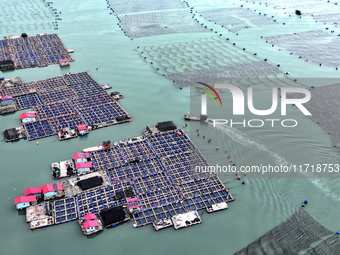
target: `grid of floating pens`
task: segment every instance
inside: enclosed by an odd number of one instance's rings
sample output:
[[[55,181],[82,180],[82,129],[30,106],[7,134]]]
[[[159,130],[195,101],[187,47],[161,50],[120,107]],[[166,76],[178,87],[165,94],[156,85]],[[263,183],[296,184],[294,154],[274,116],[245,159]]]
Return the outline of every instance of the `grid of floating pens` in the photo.
[[[75,89],[68,87],[64,86],[62,87],[57,87],[52,90],[50,90],[39,93],[43,101],[46,103],[64,100],[67,99],[71,99],[77,97],[77,95],[74,90]]]
[[[218,203],[227,202],[231,202],[235,200],[227,190],[218,190],[220,191],[215,191],[210,193],[204,194],[199,195],[201,196],[192,197],[183,199],[183,203],[187,211],[204,209],[214,204]]]
[[[156,155],[154,151],[151,147],[147,140],[141,140],[143,141],[132,142],[134,143],[120,144],[119,146],[126,159],[129,161],[139,160],[143,160],[156,157]]]
[[[111,169],[107,170],[108,174],[111,179],[112,182],[122,180],[132,179],[135,178],[140,177],[154,173],[159,172],[164,170],[163,166],[162,165],[159,161],[160,160],[156,158],[154,159],[147,159],[143,161],[139,160],[135,162],[131,162],[125,165],[117,166]]]
[[[126,198],[135,196],[134,188],[130,181],[123,181],[119,182],[116,182],[112,184],[113,188],[113,190],[115,193],[115,199],[121,203],[121,204],[125,204],[127,202],[126,199]]]
[[[136,226],[139,227],[147,225],[152,223],[157,220],[163,220],[167,218],[169,218],[175,215],[186,212],[185,208],[182,203],[178,201],[179,202],[175,202],[168,204],[162,205],[158,207],[154,207],[140,212],[136,212],[133,216]]]
[[[81,73],[65,74],[63,77],[67,83],[69,85],[73,85],[80,84],[88,82],[90,82],[94,81],[92,77],[86,72],[79,72]]]
[[[118,117],[122,116],[127,115],[125,111],[115,102],[111,102],[113,103],[107,103],[100,105],[96,105],[86,108],[82,109],[78,109],[79,112],[84,119],[86,121],[87,125],[96,125],[107,122],[112,122],[111,125]]]
[[[151,190],[155,190],[163,188],[171,185],[171,183],[167,176],[166,176],[165,172],[157,172],[159,173],[154,173],[149,175],[138,178],[132,180],[135,185],[135,186],[137,193],[142,194]]]
[[[202,194],[207,194],[212,192],[221,190],[225,190],[225,186],[223,184],[216,175],[215,177],[204,178],[200,179],[195,179],[191,181],[184,183],[180,184],[179,187],[180,191],[184,197],[194,197],[199,196]]]
[[[105,103],[106,102],[113,102],[114,100],[113,98],[109,96],[110,95],[105,92],[101,93],[99,93],[94,95],[90,95],[85,97],[79,97],[72,100],[73,105],[78,109],[82,109],[98,105],[101,105]]]
[[[90,213],[97,213],[104,209],[120,205],[122,205],[120,201],[118,201],[115,195],[115,193],[114,188],[110,186],[105,186],[107,187],[102,187],[95,190],[90,190],[82,193],[76,197],[78,206],[79,217],[83,217],[85,214]]]
[[[73,62],[72,58],[69,54],[56,34],[51,34],[49,35],[39,35],[30,37],[22,38],[6,39],[8,44],[7,45],[12,53],[11,57],[14,62],[17,69],[33,67],[39,66],[40,67],[46,66],[49,64],[59,64],[59,59],[68,59]]]
[[[155,190],[147,192],[142,194],[138,194],[138,197],[141,203],[142,208],[143,210],[154,207],[158,207],[164,204],[168,204],[172,202],[177,201],[181,199],[181,196],[177,189],[178,188],[172,187],[174,186],[170,186],[162,189]]]
[[[38,119],[48,119],[68,114],[71,114],[75,112],[74,108],[70,102],[66,100],[55,102],[54,102],[42,105],[39,105],[35,107],[33,107],[33,109],[36,113]]]
[[[67,86],[67,84],[63,76],[58,76],[60,77],[55,77],[37,81],[31,82],[36,87],[38,91],[51,90],[57,87]]]
[[[189,138],[186,136],[187,135],[180,130],[178,131],[181,132],[181,136],[177,135],[177,131],[172,131],[154,134],[147,137],[150,142],[160,157],[164,157],[170,155],[176,154],[177,155],[181,153],[188,152],[194,149],[194,148]]]
[[[76,199],[73,197],[69,197],[71,198],[60,199],[53,202],[54,206],[53,208],[55,223],[59,224],[67,222],[78,219],[78,215],[77,208]]]
[[[108,149],[102,150],[100,151],[90,152],[91,160],[93,163],[95,169],[97,170],[110,169],[118,166],[125,165],[126,161],[120,151],[118,146],[115,146]]]
[[[189,181],[194,178],[194,177],[189,165],[189,154],[185,153],[177,155],[175,155],[164,158],[163,161],[167,171],[172,180],[174,184],[178,184],[180,183]]]
[[[86,81],[86,82],[79,84],[75,84],[72,86],[76,92],[79,96],[88,96],[99,93],[103,93],[104,91],[103,89],[97,82],[93,81]]]
[[[11,59],[10,53],[11,55],[11,53],[8,47],[7,47],[8,45],[6,40],[0,40],[0,61],[9,60]]]
[[[36,93],[37,92],[36,87],[31,84],[24,84],[20,83],[13,86],[8,87],[2,86],[1,89],[1,95],[4,96],[13,96],[13,97],[25,95],[32,93]]]
[[[28,140],[30,141],[46,137],[50,136],[55,135],[55,134],[47,120],[40,120],[42,121],[37,121],[26,123],[25,122],[24,127],[28,134]]]
[[[83,119],[77,114],[73,114],[75,113],[71,114],[67,114],[62,116],[59,116],[49,119],[51,126],[56,133],[59,132],[65,128],[75,129],[77,126],[85,124]]]
[[[26,109],[31,108],[37,105],[42,105],[43,103],[43,102],[39,94],[35,93],[34,93],[26,95],[20,96],[18,96],[13,98],[16,105],[18,111]]]

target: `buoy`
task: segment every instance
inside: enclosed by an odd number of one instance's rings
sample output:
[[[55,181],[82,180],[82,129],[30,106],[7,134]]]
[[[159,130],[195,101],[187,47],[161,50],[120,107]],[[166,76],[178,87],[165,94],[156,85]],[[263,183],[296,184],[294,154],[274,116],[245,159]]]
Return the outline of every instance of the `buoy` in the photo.
[[[319,65],[320,66],[322,66],[321,62]]]
[[[245,173],[244,171],[244,175],[247,175],[246,171]]]
[[[98,67],[95,69],[98,70]]]
[[[36,142],[37,145],[39,145],[39,142]]]
[[[245,181],[242,181],[242,184],[245,184]]]
[[[216,150],[219,150],[218,146],[217,148],[216,146]]]
[[[239,176],[236,178],[239,180],[242,178]]]
[[[316,123],[319,124],[319,122]]]
[[[308,202],[308,200],[304,200],[304,203],[307,204]]]
[[[229,161],[232,162],[232,160]]]
[[[182,90],[182,87],[180,87],[180,90]]]
[[[205,137],[206,136],[203,136],[203,140]]]
[[[234,164],[233,162],[232,166],[236,166],[235,162]]]
[[[198,128],[196,131],[199,132]]]
[[[232,155],[228,155],[228,158],[232,157],[230,156]]]
[[[187,123],[185,123],[185,126],[187,126]]]
[[[336,70],[338,70],[338,67],[336,67]]]
[[[197,136],[199,136],[199,133],[197,133]]]
[[[305,207],[305,204],[302,204],[302,207]]]
[[[340,235],[340,231],[335,232],[339,235]]]
[[[181,132],[178,131],[177,133],[179,137],[180,136],[182,135]]]

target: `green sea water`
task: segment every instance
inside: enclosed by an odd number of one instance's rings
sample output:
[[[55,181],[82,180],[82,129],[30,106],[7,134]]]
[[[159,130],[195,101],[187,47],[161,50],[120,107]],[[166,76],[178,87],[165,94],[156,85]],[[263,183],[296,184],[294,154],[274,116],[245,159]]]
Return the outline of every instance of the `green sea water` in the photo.
[[[105,0],[76,0],[72,1],[56,0],[52,5],[62,12],[58,30],[51,28],[42,29],[39,25],[35,28],[23,22],[23,30],[8,26],[1,32],[0,37],[25,32],[32,36],[39,33],[57,33],[66,47],[74,49],[71,67],[61,69],[56,65],[41,69],[37,68],[1,73],[5,78],[20,76],[25,81],[33,81],[61,75],[67,72],[73,73],[87,71],[101,84],[109,83],[125,97],[119,102],[132,116],[133,122],[92,131],[89,136],[61,142],[55,136],[39,140],[39,146],[34,142],[23,141],[6,144],[2,139],[0,145],[1,176],[0,181],[0,219],[1,224],[0,241],[2,254],[161,254],[232,254],[250,243],[286,219],[301,206],[302,200],[309,199],[309,204],[305,209],[319,222],[334,232],[340,230],[338,213],[340,208],[339,192],[340,186],[337,178],[315,179],[300,175],[293,178],[243,178],[247,185],[242,185],[234,176],[221,173],[220,177],[237,200],[229,204],[229,209],[212,215],[202,214],[203,223],[184,230],[176,231],[171,228],[156,233],[151,226],[134,229],[131,221],[88,238],[84,236],[76,222],[31,231],[25,221],[25,216],[15,210],[14,199],[23,194],[24,189],[52,182],[49,163],[67,159],[83,148],[100,144],[104,139],[114,141],[140,135],[147,124],[154,124],[159,121],[172,120],[179,126],[184,125],[183,114],[190,111],[190,91],[187,87],[182,90],[174,87],[171,82],[160,75],[141,57],[137,47],[179,42],[211,37],[214,33],[162,35],[131,40],[118,28],[116,16],[111,15]],[[236,163],[246,165],[284,162],[301,163],[320,163],[339,162],[339,154],[334,148],[329,136],[312,121],[303,117],[296,110],[290,113],[299,120],[299,126],[293,130],[275,129],[214,129],[205,124],[191,123],[184,129],[211,164],[226,162],[225,147]],[[255,7],[278,15],[277,19],[288,24],[271,30],[264,27],[256,27],[233,34],[212,23],[208,27],[220,30],[233,41],[275,64],[280,63],[282,72],[289,71],[292,78],[339,78],[334,69],[300,61],[283,51],[270,47],[260,39],[260,34],[266,36],[324,28],[324,24],[317,24],[309,17],[291,17],[264,5]],[[0,117],[0,130],[19,126],[19,112]],[[188,2],[192,6],[210,7],[233,6],[233,1],[199,1]],[[209,144],[190,130],[197,129],[213,141]],[[11,1],[0,0],[1,6],[7,5]],[[0,25],[6,25],[6,20],[2,20]],[[266,97],[257,96],[260,101]],[[24,1],[15,1],[20,5]],[[221,148],[218,152],[215,147]]]

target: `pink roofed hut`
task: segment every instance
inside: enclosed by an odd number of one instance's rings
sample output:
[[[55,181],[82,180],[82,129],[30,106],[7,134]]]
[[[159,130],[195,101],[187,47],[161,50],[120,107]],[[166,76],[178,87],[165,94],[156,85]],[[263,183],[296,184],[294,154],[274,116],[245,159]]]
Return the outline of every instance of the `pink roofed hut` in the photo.
[[[28,196],[32,195],[36,196],[37,200],[39,198],[41,198],[42,192],[42,188],[40,187],[33,187],[26,189],[24,192],[26,196]]]
[[[32,205],[32,204],[36,204],[36,196],[19,196],[21,197],[17,197],[15,200],[16,209],[19,210],[26,208]]]
[[[43,194],[44,196],[44,200],[54,199],[52,198],[56,197],[60,197],[64,195],[64,190],[62,184],[63,183],[58,183],[54,184],[47,184],[42,187]]]
[[[69,66],[70,65],[69,60],[70,59],[60,59],[59,62],[60,67]]]
[[[33,112],[27,112],[20,114],[20,118],[22,122],[22,123],[33,122],[31,121],[36,121],[36,114]]]

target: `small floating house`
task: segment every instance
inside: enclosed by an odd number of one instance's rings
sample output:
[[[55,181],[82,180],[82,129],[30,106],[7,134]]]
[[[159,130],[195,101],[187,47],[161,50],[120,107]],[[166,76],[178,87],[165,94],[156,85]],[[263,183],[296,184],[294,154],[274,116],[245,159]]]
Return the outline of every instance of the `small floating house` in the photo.
[[[89,161],[90,157],[89,153],[77,153],[73,155],[73,158],[76,164],[78,163],[87,162]]]
[[[24,112],[26,113],[22,113],[20,116],[20,118],[22,123],[26,123],[36,121],[36,116],[34,112]]]
[[[93,213],[89,213],[84,216],[83,220],[80,220],[79,223],[85,235],[88,235],[93,234],[103,229],[102,224],[100,220],[98,220],[97,216]]]
[[[82,173],[89,172],[91,170],[92,166],[92,162],[80,162],[82,163],[78,163],[77,162],[76,167],[78,173]]]
[[[85,231],[88,233],[91,232],[95,231],[95,227],[97,227],[99,225],[97,220],[92,220],[90,221],[86,221],[84,224]]]
[[[27,196],[35,196],[37,199],[41,198],[42,194],[42,190],[41,187],[32,187],[30,188],[29,188],[24,191],[26,197]]]
[[[13,97],[11,96],[3,96],[1,99],[2,102],[11,101],[13,101]]]
[[[60,67],[69,66],[70,65],[69,60],[70,59],[60,59],[59,62]]]
[[[139,203],[137,197],[133,198],[131,198],[127,199],[129,213],[130,211],[131,213],[135,210],[139,209]]]
[[[87,125],[79,125],[78,127],[77,125],[77,130],[79,135],[84,136],[82,135],[87,135],[89,132],[86,126]]]
[[[57,183],[53,184],[47,184],[42,187],[43,194],[44,196],[44,200],[54,199],[52,198],[56,197],[60,197],[64,195],[64,190],[62,184],[63,183]]]
[[[15,200],[16,209],[19,210],[29,207],[29,206],[37,204],[36,200],[37,200],[36,196],[19,196],[21,197],[17,197]]]

